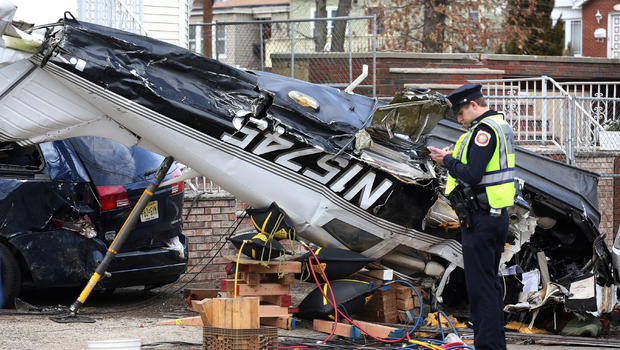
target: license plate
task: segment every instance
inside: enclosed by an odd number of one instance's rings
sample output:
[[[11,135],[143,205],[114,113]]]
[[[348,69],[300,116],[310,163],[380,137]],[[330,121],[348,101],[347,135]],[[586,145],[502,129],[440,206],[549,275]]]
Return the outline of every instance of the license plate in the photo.
[[[142,222],[144,222],[156,219],[159,217],[158,214],[158,202],[156,201],[152,201],[147,204],[147,205],[142,212],[140,216],[141,223]]]

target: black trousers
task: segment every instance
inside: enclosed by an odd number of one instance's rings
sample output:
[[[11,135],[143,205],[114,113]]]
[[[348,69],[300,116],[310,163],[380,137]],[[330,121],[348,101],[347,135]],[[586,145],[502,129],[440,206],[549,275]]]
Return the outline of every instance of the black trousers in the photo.
[[[498,277],[498,265],[507,238],[508,228],[508,215],[504,208],[501,215],[495,216],[478,213],[473,214],[471,229],[462,229],[462,241],[465,276],[475,334],[474,339],[476,350],[506,350],[504,327],[503,300],[503,290]]]

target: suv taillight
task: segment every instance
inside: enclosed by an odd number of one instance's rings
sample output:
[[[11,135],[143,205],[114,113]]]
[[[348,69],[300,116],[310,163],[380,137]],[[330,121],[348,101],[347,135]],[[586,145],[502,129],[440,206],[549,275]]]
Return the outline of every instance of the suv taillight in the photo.
[[[180,181],[171,185],[171,194],[176,194],[182,192],[184,189],[184,181]],[[171,178],[175,178],[180,177],[182,173],[180,169],[177,168],[170,174]]]
[[[101,207],[101,211],[105,211],[125,207],[130,205],[130,204],[127,192],[123,186],[96,186],[99,194]]]

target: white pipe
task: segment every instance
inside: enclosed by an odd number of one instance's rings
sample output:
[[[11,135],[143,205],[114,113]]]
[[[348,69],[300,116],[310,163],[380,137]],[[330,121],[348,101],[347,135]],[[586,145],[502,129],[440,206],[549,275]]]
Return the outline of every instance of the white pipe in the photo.
[[[183,181],[192,178],[199,176],[201,176],[202,175],[193,169],[188,172],[178,177],[173,178],[165,181],[160,184],[159,187],[162,187]]]
[[[364,64],[363,66],[363,70],[362,74],[357,77],[344,91],[350,94],[353,94],[353,90],[368,76],[368,65]]]
[[[436,298],[439,303],[443,303],[442,294],[447,283],[448,277],[457,266],[453,263],[448,266],[448,267],[443,274],[435,294]]]

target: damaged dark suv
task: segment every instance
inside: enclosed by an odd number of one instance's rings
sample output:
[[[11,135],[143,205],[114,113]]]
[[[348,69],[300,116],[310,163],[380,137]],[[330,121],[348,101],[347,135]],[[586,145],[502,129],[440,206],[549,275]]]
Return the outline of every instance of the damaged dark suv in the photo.
[[[147,185],[147,181],[159,166],[164,157],[135,146],[130,148],[110,140],[96,137],[81,137],[23,147],[10,143],[0,144],[0,248],[2,256],[2,280],[6,306],[10,306],[23,288],[38,288],[82,286],[87,282],[131,210]],[[138,285],[157,286],[173,282],[185,271],[187,263],[186,249],[187,243],[182,231],[183,181],[159,188],[141,215],[139,221],[108,270],[110,274],[99,282],[98,287],[106,289]],[[182,175],[174,165],[166,176],[166,180]]]

